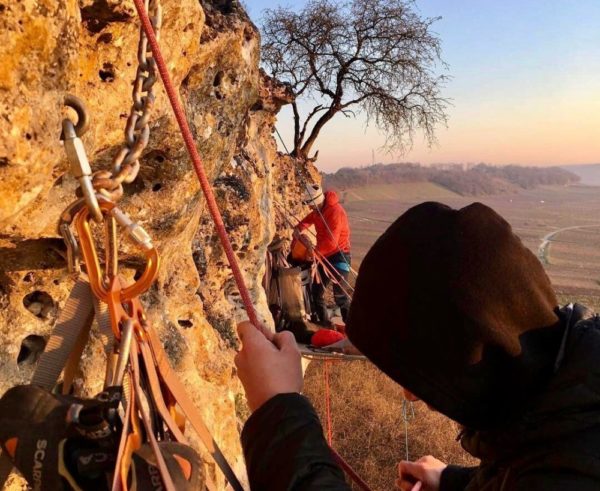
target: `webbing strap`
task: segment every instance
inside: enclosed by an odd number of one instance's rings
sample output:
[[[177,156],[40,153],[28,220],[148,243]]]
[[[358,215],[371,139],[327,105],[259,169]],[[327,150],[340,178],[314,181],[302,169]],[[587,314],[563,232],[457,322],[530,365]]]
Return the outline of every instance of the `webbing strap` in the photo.
[[[86,278],[80,277],[75,284],[62,310],[44,351],[40,358],[38,365],[32,378],[31,384],[40,386],[48,390],[52,390],[58,379],[75,347],[79,347],[77,342],[81,335],[87,339],[87,334],[81,334],[85,331],[89,332],[94,316],[94,311],[90,286]],[[77,359],[79,362],[80,355]]]
[[[79,349],[78,340],[86,339],[93,320],[94,312],[89,281],[82,275],[75,284],[58,318],[51,335],[41,356],[31,381],[32,385],[38,385],[48,390],[52,390],[56,384],[61,373],[67,364],[70,355],[75,348]],[[12,462],[4,453],[0,458],[0,487],[4,486],[13,468]],[[75,370],[71,368],[71,373]]]
[[[219,467],[231,486],[236,491],[245,491],[211,434],[202,417],[192,401],[190,400],[184,387],[170,365],[165,351],[157,335],[152,326],[147,325],[145,331],[148,336],[149,345],[155,365],[162,380],[177,402],[207,449]]]
[[[150,444],[156,459],[156,463],[159,470],[164,487],[168,491],[175,491],[175,487],[163,456],[158,445],[158,443],[152,427],[151,417],[149,413],[147,400],[144,400],[145,396],[141,387],[137,342],[134,336],[132,340],[132,347],[130,355],[130,359],[132,378],[136,401],[146,433],[146,437]]]
[[[84,328],[80,330],[79,334],[76,339],[71,352],[64,366],[63,375],[62,394],[66,395],[70,394],[75,376],[81,360],[83,352],[89,338],[90,331],[90,327]]]
[[[165,403],[161,389],[159,379],[153,359],[150,347],[143,341],[138,343],[139,348],[142,355],[142,360],[146,369],[147,379],[149,385],[153,400],[160,415],[170,431],[179,443],[187,444],[187,440],[172,417]]]

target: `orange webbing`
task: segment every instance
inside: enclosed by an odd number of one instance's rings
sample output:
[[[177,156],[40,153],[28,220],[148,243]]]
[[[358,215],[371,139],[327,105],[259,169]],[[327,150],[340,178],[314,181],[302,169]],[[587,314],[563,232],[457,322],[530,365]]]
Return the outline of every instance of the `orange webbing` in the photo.
[[[228,481],[230,486],[236,491],[243,491],[243,488],[219,447],[213,438],[204,422],[200,413],[187,394],[185,387],[169,364],[167,356],[155,330],[148,324],[144,324],[144,331],[150,352],[159,377],[164,387],[168,391],[179,406]]]
[[[148,408],[148,403],[144,404],[142,397],[146,397],[144,396],[140,381],[140,372],[138,356],[137,342],[135,338],[131,341],[133,345],[130,356],[130,360],[132,376],[132,384],[134,388],[136,401],[143,424],[146,431],[146,437],[152,448],[164,487],[166,491],[176,491],[176,489],[159,446],[152,427],[151,417]]]

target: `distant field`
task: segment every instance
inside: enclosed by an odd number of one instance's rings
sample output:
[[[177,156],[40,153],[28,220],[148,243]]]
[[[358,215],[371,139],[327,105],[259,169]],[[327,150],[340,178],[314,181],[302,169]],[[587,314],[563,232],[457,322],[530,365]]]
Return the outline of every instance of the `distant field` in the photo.
[[[564,169],[574,173],[579,176],[581,180],[581,184],[589,185],[600,186],[600,164],[588,164],[586,165],[572,165],[563,167]]]
[[[457,196],[457,194],[436,184],[428,182],[417,182],[413,183],[383,184],[348,189],[340,192],[342,200],[347,203],[359,201],[388,200],[397,200],[418,202],[426,200],[441,200]]]
[[[508,220],[526,245],[537,255],[545,235],[567,227],[581,226],[586,228],[572,229],[557,233],[549,242],[545,267],[561,299],[580,299],[600,311],[600,188],[589,186],[543,187],[514,194],[503,194],[475,199],[460,196],[430,183],[409,183],[405,184],[383,185],[346,191],[344,205],[348,213],[352,230],[353,258],[357,267],[372,244],[393,220],[409,208],[420,202],[431,200],[439,201],[454,207],[461,207],[475,201],[480,201],[496,210]]]

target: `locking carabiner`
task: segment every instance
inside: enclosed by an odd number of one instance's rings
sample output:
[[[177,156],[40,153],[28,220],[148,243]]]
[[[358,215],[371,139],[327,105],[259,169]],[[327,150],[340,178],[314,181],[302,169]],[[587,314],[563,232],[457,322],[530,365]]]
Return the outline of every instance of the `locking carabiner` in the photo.
[[[142,227],[135,223],[112,202],[108,201],[100,201],[99,205],[103,215],[114,217],[119,225],[124,227],[129,237],[139,246],[143,249],[146,260],[146,265],[141,277],[132,284],[120,289],[120,300],[124,302],[135,297],[148,290],[157,275],[159,266],[159,257],[156,249],[153,245],[150,237]],[[90,222],[91,216],[88,206],[81,208],[75,218],[75,224],[79,237],[80,249],[84,260],[92,291],[101,300],[107,304],[111,287],[110,283],[119,277],[112,278],[112,273],[107,274],[102,270],[94,243]],[[106,276],[109,280],[109,285],[104,280]],[[115,252],[107,251],[110,255]]]

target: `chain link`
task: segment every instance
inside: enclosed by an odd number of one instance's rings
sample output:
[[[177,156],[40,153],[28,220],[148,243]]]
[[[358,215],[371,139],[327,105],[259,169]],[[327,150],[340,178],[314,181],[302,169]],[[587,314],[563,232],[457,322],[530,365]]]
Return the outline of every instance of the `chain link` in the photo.
[[[146,36],[141,26],[137,53],[138,63],[135,79],[133,83],[132,98],[133,102],[125,128],[125,141],[124,145],[114,158],[111,171],[96,171],[93,176],[93,186],[100,193],[113,201],[119,200],[123,193],[123,183],[131,183],[136,179],[140,167],[139,158],[148,144],[150,132],[149,124],[150,114],[155,101],[154,86],[157,79],[156,63]],[[152,25],[157,38],[159,38],[162,21],[162,8],[159,0],[145,0],[145,6],[149,14]]]

